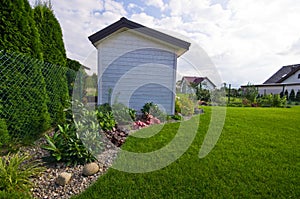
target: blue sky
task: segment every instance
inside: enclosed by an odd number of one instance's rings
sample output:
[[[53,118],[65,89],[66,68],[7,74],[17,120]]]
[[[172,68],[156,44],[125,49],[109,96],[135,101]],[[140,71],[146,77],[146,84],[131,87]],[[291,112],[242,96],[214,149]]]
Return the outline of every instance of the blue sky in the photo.
[[[61,25],[68,57],[76,60],[95,69],[95,49],[88,39],[90,35],[123,17],[153,28],[182,35],[192,41],[192,45],[202,48],[209,58],[224,82],[230,83],[236,87],[249,82],[257,84],[262,83],[267,79],[283,65],[296,64],[300,63],[300,1],[288,0],[203,0],[146,0],[142,1],[136,0],[52,0],[53,10]],[[184,70],[188,76],[194,73],[190,70]],[[195,59],[197,66],[203,64]],[[194,59],[188,56],[184,59]],[[179,65],[178,67],[185,68]]]

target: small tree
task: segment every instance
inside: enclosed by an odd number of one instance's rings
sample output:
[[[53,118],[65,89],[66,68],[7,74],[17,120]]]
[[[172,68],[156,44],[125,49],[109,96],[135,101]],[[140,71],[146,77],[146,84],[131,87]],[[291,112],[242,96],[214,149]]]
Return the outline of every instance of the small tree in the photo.
[[[208,101],[210,100],[210,94],[209,90],[205,89],[202,88],[202,84],[200,83],[198,84],[194,83],[190,83],[191,86],[195,91],[196,96],[198,100],[202,100],[207,102]]]
[[[243,97],[250,101],[252,103],[254,102],[258,95],[258,90],[255,86],[250,84],[249,82],[247,86],[243,91]]]
[[[284,95],[285,95],[287,100],[289,100],[289,95],[288,90],[285,90]]]
[[[285,96],[283,91],[280,92],[280,97],[283,98],[281,97]]]
[[[300,90],[298,90],[295,98],[295,101],[300,102]]]
[[[52,64],[57,65],[57,69],[51,73],[47,72],[48,70],[47,65],[42,69],[46,84],[46,89],[49,99],[47,103],[52,125],[60,124],[64,123],[66,119],[64,109],[67,108],[67,100],[69,99],[68,84],[66,73],[66,68],[65,68],[67,61],[66,53],[64,45],[62,31],[59,23],[51,7],[51,3],[42,3],[41,1],[37,3],[34,9],[34,18],[36,26],[39,32],[41,43],[41,48],[43,55],[44,61]]]
[[[291,101],[295,101],[295,92],[293,88],[290,93],[289,98]]]

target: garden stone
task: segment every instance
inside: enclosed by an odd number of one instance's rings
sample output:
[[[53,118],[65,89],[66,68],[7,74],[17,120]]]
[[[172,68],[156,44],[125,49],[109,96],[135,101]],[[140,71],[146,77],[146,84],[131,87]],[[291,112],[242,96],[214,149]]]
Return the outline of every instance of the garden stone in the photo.
[[[67,172],[63,172],[59,174],[56,180],[56,183],[59,185],[64,186],[69,183],[69,182],[71,178],[72,174]]]
[[[82,172],[84,176],[90,176],[98,172],[99,171],[99,167],[97,163],[93,162],[93,163],[86,164],[84,167]]]

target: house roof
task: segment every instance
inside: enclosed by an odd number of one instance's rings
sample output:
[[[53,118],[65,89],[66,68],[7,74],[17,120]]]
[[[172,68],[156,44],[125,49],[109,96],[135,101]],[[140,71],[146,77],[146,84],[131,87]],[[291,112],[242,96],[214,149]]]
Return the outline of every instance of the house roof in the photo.
[[[267,80],[262,84],[265,84],[280,83],[287,79],[298,71],[300,70],[300,64],[296,64],[294,65],[290,65],[284,66],[278,71]]]
[[[119,32],[125,31],[131,29],[142,34],[167,43],[182,49],[178,54],[177,52],[178,56],[179,56],[189,49],[190,45],[190,43],[185,41],[166,34],[147,27],[137,23],[129,20],[124,17],[123,16],[120,20],[114,23],[99,31],[88,37],[92,44],[96,47],[97,44],[109,36],[114,33]]]
[[[184,80],[186,80],[189,84],[192,83],[196,84],[197,85],[205,80],[209,81],[215,88],[217,86],[206,77],[202,77],[190,76],[185,76],[181,79]]]

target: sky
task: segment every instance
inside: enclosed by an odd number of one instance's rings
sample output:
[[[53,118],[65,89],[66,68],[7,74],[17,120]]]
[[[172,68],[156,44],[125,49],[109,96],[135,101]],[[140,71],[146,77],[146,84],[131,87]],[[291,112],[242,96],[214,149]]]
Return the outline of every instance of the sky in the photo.
[[[170,31],[172,34],[181,35],[193,42],[191,46],[204,50],[222,81],[235,87],[249,83],[254,84],[261,84],[284,65],[300,64],[300,1],[288,0],[174,0],[52,0],[52,10],[59,21],[63,32],[63,37],[68,57],[92,68],[92,73],[96,68],[96,50],[87,37],[124,17],[151,28],[166,32]],[[188,57],[184,57],[177,63],[180,70],[185,67],[183,63],[190,61]],[[193,75],[190,70],[181,70],[187,73],[181,75]],[[197,67],[203,64],[195,59]],[[29,0],[34,5],[34,0]]]

